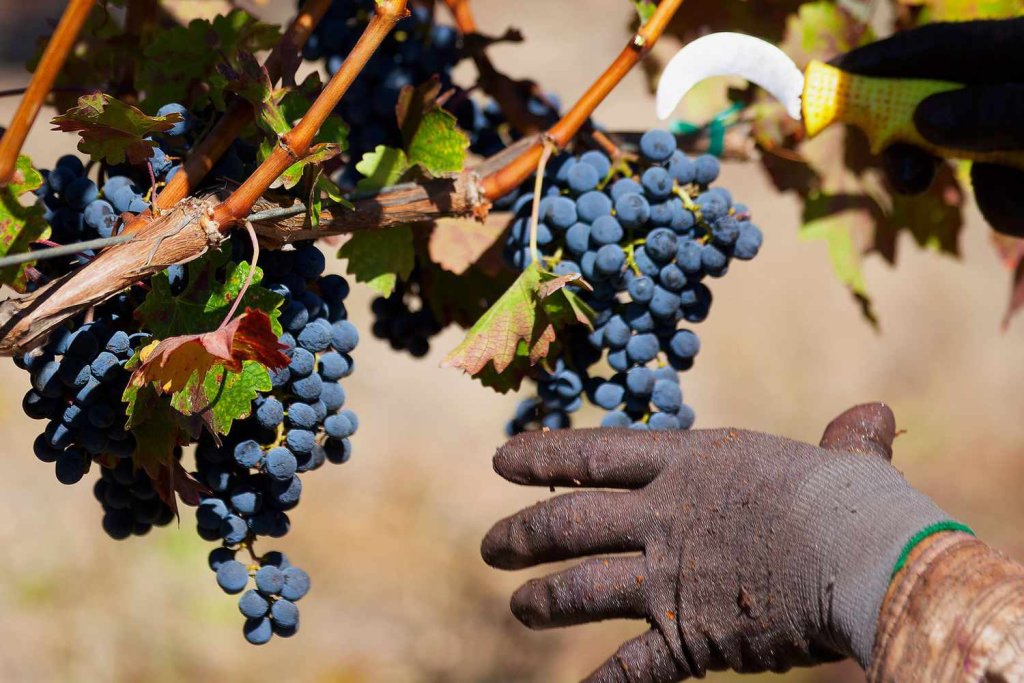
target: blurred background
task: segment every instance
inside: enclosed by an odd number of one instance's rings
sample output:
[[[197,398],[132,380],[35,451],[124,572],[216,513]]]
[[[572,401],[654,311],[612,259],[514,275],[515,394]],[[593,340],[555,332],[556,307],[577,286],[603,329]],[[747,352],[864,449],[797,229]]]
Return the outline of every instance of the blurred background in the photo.
[[[222,594],[205,562],[210,545],[197,538],[190,509],[184,511],[180,525],[122,542],[111,541],[100,529],[101,512],[87,484],[64,488],[31,453],[38,426],[20,411],[28,377],[9,362],[0,363],[0,430],[5,442],[5,473],[0,479],[0,547],[6,548],[0,583],[0,681],[256,681],[478,683],[575,681],[646,625],[612,622],[550,632],[529,632],[510,616],[507,598],[517,585],[540,572],[501,573],[483,565],[478,542],[494,520],[547,496],[547,491],[518,489],[492,474],[490,459],[518,397],[492,393],[438,362],[460,337],[449,329],[422,361],[399,355],[366,332],[356,353],[357,371],[345,388],[362,421],[351,462],[309,475],[290,535],[276,544],[313,575],[314,589],[302,604],[302,633],[258,649],[243,642],[236,599]],[[702,350],[695,367],[682,378],[687,400],[698,412],[698,427],[732,426],[762,430],[815,442],[829,419],[854,403],[882,399],[892,405],[903,433],[896,442],[896,463],[913,483],[990,542],[1018,558],[1024,557],[1022,480],[1024,475],[1024,320],[1000,329],[1009,280],[989,243],[989,232],[972,205],[968,208],[959,261],[904,247],[896,269],[869,258],[865,270],[882,326],[874,332],[828,265],[825,244],[798,241],[799,211],[794,198],[777,193],[754,165],[726,164],[720,183],[750,206],[767,239],[756,261],[736,264],[727,277],[714,283],[715,306],[700,330]],[[632,6],[622,0],[576,2],[475,0],[478,23],[497,34],[511,23],[525,32],[527,44],[495,47],[491,56],[508,75],[535,78],[566,101],[572,101],[625,44]],[[0,89],[26,85],[23,60],[63,3],[38,0],[29,7],[4,2],[0,22],[4,32]],[[608,128],[643,129],[656,123],[643,75],[637,70],[595,113]],[[49,133],[44,110],[24,149],[44,168],[75,146],[72,136]],[[843,665],[774,677],[709,676],[712,680],[863,681],[853,666]],[[349,308],[354,322],[368,329],[370,292],[356,285]],[[254,8],[263,16],[286,17],[290,2]],[[17,98],[0,98],[0,121],[9,120]],[[596,413],[582,413],[579,425],[596,424]]]

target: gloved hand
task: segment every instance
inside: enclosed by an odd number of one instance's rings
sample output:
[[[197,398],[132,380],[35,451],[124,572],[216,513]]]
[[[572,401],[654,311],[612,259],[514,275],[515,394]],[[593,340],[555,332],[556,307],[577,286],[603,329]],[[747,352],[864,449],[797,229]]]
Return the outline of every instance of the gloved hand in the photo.
[[[1014,19],[932,24],[898,34],[837,57],[831,64],[853,73],[871,76],[944,80],[966,84],[964,88],[934,95],[924,100],[915,111],[915,122],[920,133],[931,142],[947,147],[978,151],[1024,150],[1024,61],[1019,57],[1024,41],[1024,21],[1023,17]],[[997,231],[1024,238],[1024,172],[1008,167],[985,163],[973,163],[972,182],[978,204],[985,218]],[[925,191],[935,175],[936,159],[922,149],[899,143],[883,151],[883,161],[888,177],[897,191],[912,194]]]
[[[586,680],[667,682],[702,675],[708,670],[776,671],[854,656],[864,667],[869,663],[879,609],[901,550],[916,531],[948,518],[929,498],[911,488],[887,460],[895,431],[891,410],[877,403],[848,410],[828,427],[820,447],[762,433],[732,429],[692,431],[568,430],[518,435],[497,451],[493,464],[499,475],[518,484],[613,489],[571,492],[542,502],[494,525],[482,543],[483,559],[494,567],[512,569],[597,554],[630,553],[585,561],[565,571],[525,583],[511,598],[514,616],[531,628],[547,628],[615,618],[646,619],[653,628],[627,643]]]

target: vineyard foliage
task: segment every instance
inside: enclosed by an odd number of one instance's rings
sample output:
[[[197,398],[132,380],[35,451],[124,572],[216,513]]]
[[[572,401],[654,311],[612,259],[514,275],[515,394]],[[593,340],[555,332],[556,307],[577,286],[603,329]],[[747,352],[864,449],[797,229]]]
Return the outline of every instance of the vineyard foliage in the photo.
[[[68,151],[51,169],[39,169],[22,153],[0,195],[0,257],[125,235],[134,241],[3,267],[0,282],[14,292],[0,309],[0,341],[17,325],[50,325],[14,355],[31,380],[23,405],[28,417],[46,421],[33,450],[68,485],[93,471],[104,531],[119,540],[171,523],[180,503],[195,506],[198,536],[217,544],[208,561],[222,590],[239,597],[246,640],[257,645],[298,631],[298,601],[310,588],[310,577],[282,554],[256,545],[288,533],[306,472],[350,459],[359,422],[340,381],[353,374],[360,332],[348,317],[349,280],[328,273],[324,249],[335,248],[351,279],[374,290],[371,334],[419,358],[443,328],[463,327],[466,336],[442,361],[500,392],[534,387],[508,424],[507,431],[566,428],[585,400],[604,410],[601,426],[638,429],[689,429],[696,413],[685,401],[678,374],[693,366],[701,344],[692,327],[709,317],[712,280],[758,254],[764,237],[752,220],[767,207],[747,206],[717,185],[724,135],[743,137],[746,160],[761,164],[780,192],[795,193],[804,204],[799,238],[825,241],[837,276],[875,322],[861,259],[874,253],[895,264],[899,234],[909,232],[918,246],[956,256],[967,174],[947,162],[928,192],[911,198],[889,191],[878,163],[855,130],[836,127],[810,141],[777,103],[752,86],[702,85],[690,111],[702,119],[678,136],[658,129],[637,137],[602,129],[593,109],[617,82],[595,70],[592,96],[567,106],[538,82],[508,78],[488,58],[490,44],[523,40],[516,30],[494,35],[471,27],[466,3],[452,0],[454,27],[440,4],[390,0],[303,0],[295,24],[280,28],[235,7],[211,18],[174,15],[151,0],[107,0],[93,6],[46,99],[56,112],[49,121]],[[685,41],[712,30],[745,31],[780,44],[801,66],[926,22],[1020,14],[1018,1],[716,0],[640,0],[620,66],[640,59],[664,30]],[[96,305],[43,315],[35,309],[77,282],[102,284],[117,274],[128,285],[95,295]],[[1024,304],[1024,245],[1001,237],[994,242],[1016,278],[1010,313]],[[135,254],[138,273],[98,273],[114,253]],[[182,244],[191,230],[207,241],[164,263],[164,244]],[[458,83],[452,68],[472,61],[478,78]],[[45,78],[46,38],[28,68]],[[156,234],[182,206],[187,226]],[[653,80],[660,66],[653,57],[643,63]]]

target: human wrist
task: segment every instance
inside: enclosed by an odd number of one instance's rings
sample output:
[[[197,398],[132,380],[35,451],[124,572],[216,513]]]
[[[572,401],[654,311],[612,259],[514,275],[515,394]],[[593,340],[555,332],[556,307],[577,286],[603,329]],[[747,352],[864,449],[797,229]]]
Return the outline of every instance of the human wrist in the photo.
[[[871,668],[867,672],[869,681],[990,680],[1016,680],[1015,675],[1005,675],[1010,668],[1019,673],[1019,647],[1021,618],[1024,613],[1024,567],[970,535],[958,532],[938,533],[922,541],[909,555],[906,564],[893,578],[879,615]]]

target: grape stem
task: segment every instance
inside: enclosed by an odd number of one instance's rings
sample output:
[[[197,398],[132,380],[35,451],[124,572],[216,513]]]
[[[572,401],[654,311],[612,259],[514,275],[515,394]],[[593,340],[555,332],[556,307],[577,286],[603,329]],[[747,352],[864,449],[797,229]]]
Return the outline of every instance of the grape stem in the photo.
[[[640,27],[617,57],[573,106],[548,132],[550,139],[560,148],[566,147],[596,108],[624,77],[654,45],[684,0],[661,0],[650,19]],[[500,197],[519,185],[533,172],[543,151],[543,143],[537,142],[506,166],[485,177],[482,182],[485,197],[492,199]]]
[[[0,187],[5,186],[11,181],[16,168],[17,158],[27,135],[47,95],[51,90],[62,67],[75,42],[85,21],[95,4],[95,0],[70,0],[58,24],[45,49],[28,87],[20,102],[10,125],[0,142]]]
[[[179,172],[167,182],[154,205],[157,211],[169,209],[192,192],[240,134],[245,126],[253,120],[255,114],[252,105],[239,97],[234,100],[227,110],[208,134],[192,149]],[[264,63],[271,81],[293,79],[295,56],[305,43],[330,6],[332,0],[308,0],[304,4]],[[124,228],[124,232],[136,232],[152,219],[152,214],[144,213],[130,221]]]
[[[299,124],[283,138],[277,148],[247,181],[219,206],[209,198],[191,198],[175,205],[175,211],[160,215],[142,229],[142,244],[118,245],[99,254],[91,263],[27,296],[0,303],[0,356],[28,350],[42,342],[53,328],[89,305],[99,303],[137,280],[157,272],[170,264],[187,262],[219,244],[232,225],[242,220],[265,189],[306,149],[317,130],[389,30],[405,12],[405,0],[379,0],[376,12],[354,49]],[[266,240],[278,244],[456,216],[486,216],[490,201],[512,190],[535,170],[546,146],[543,136],[528,136],[471,169],[422,181],[385,188],[375,195],[355,200],[353,209],[331,214],[325,210],[318,230],[309,230],[304,216],[253,225],[257,233]],[[683,0],[662,0],[655,12],[605,72],[548,134],[558,149],[565,146],[607,94],[655,42]]]
[[[542,153],[536,169],[533,198],[532,202],[529,246],[532,261],[540,267],[541,263],[537,240],[539,219],[539,211],[543,189],[543,182],[546,165],[555,147],[554,143],[549,140],[545,140]]]
[[[452,15],[458,30],[464,35],[472,34],[477,32],[477,26],[471,10],[469,0],[445,0],[445,3]]]
[[[457,28],[463,35],[464,51],[473,61],[478,73],[478,85],[486,94],[493,98],[513,128],[525,135],[536,133],[542,130],[542,119],[530,113],[522,95],[535,85],[527,81],[516,81],[500,71],[494,66],[486,52],[487,45],[501,40],[520,41],[522,38],[518,31],[508,30],[500,39],[489,39],[478,33],[477,25],[471,10],[469,0],[444,0],[453,18]]]
[[[249,221],[245,221],[244,225],[252,244],[253,252],[246,278],[225,317],[218,329],[226,327],[232,319],[238,308],[245,294],[251,285],[258,260],[260,249],[258,239],[255,231],[252,225]]]
[[[296,126],[281,138],[274,150],[246,180],[226,199],[216,207],[212,220],[219,225],[222,234],[247,215],[257,200],[288,167],[306,155],[314,136],[384,39],[399,20],[407,15],[406,0],[376,0],[376,10],[353,49]]]

